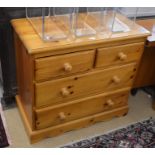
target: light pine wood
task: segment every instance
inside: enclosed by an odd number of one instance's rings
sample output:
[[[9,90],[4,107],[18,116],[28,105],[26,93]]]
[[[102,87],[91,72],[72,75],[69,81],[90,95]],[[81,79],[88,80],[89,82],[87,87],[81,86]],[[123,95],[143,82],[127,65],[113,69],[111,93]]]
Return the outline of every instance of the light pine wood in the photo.
[[[71,64],[67,62],[68,63],[64,63],[63,66],[63,70],[67,72],[71,72],[73,67],[72,66]]]
[[[32,144],[44,138],[51,137],[76,129],[88,126],[97,122],[111,119],[116,116],[121,116],[127,114],[128,110],[127,99],[128,99],[128,95],[133,83],[139,61],[143,52],[143,46],[147,36],[150,34],[147,30],[137,25],[135,27],[131,32],[112,34],[110,38],[102,37],[98,35],[95,36],[61,40],[56,42],[46,42],[42,41],[35,31],[30,23],[25,18],[23,19],[12,20],[12,24],[15,34],[16,57],[17,61],[18,85],[19,89],[16,98],[17,104],[25,125],[26,130]],[[123,17],[120,18],[128,25],[130,21]],[[90,20],[94,25],[95,20]]]
[[[37,108],[45,106],[49,106],[64,102],[66,102],[75,99],[81,98],[87,96],[94,95],[97,93],[101,93],[118,89],[132,85],[134,77],[136,70],[136,66],[135,62],[130,64],[124,65],[96,71],[88,72],[90,73],[81,74],[60,79],[56,80],[53,80],[35,84],[36,95],[35,104]]]
[[[99,48],[97,51],[96,67],[103,67],[113,65],[115,65],[132,62],[134,61],[138,61],[140,58],[143,52],[144,44],[144,42],[140,42],[142,43],[126,44],[128,45],[119,46],[104,48]]]
[[[132,38],[124,37],[123,37],[124,39],[122,40],[122,37],[115,39],[103,39],[102,42],[98,41],[102,39],[100,39],[95,42],[95,41],[90,40],[86,41],[90,44],[81,46],[80,45],[78,46],[76,45],[72,47],[64,49],[65,48],[61,47],[51,51],[50,49],[47,49],[45,52],[43,48],[42,51],[38,51],[37,54],[33,54],[31,55],[35,58],[40,58],[50,56],[52,56],[66,54],[82,51],[93,50],[99,48],[104,48],[117,46],[129,44],[133,44],[139,42],[145,42],[146,40],[146,36],[134,36],[134,34]],[[106,43],[106,40],[110,40],[108,41]],[[37,51],[36,49],[35,53]],[[83,41],[85,40],[80,40]]]
[[[124,61],[127,59],[127,55],[125,53],[121,52],[119,52],[118,55],[119,60]]]
[[[47,128],[46,128],[39,130],[35,130],[33,131],[30,126],[29,121],[28,123],[27,117],[23,108],[23,105],[20,99],[17,94],[16,98],[18,107],[22,117],[25,127],[31,143],[35,143],[45,138],[52,137],[65,133],[65,132],[69,131],[86,127],[94,124],[98,122],[103,121],[109,120],[115,117],[119,117],[127,114],[128,112],[128,106],[121,107],[113,110],[101,113],[94,115],[93,115],[69,122],[55,126]]]
[[[35,31],[28,20],[24,18],[22,19],[16,19],[11,21],[12,25],[13,25],[14,29],[19,36],[26,48],[29,54],[31,54],[35,56],[36,57],[40,57],[50,55],[62,54],[70,52],[88,49],[92,49],[107,46],[108,47],[112,45],[125,44],[131,42],[136,42],[140,41],[140,40],[144,42],[147,36],[150,35],[149,31],[148,31],[141,27],[137,25],[136,25],[134,30],[124,34],[125,33],[121,33],[113,34],[110,38],[104,37],[100,37],[94,36],[93,39],[88,37],[76,38],[77,39],[67,40],[62,40],[55,42],[45,42],[41,40],[41,39]],[[127,21],[129,19],[124,19],[125,22],[125,20]]]
[[[17,80],[18,88],[18,94],[20,94],[20,97],[22,101],[23,105],[24,109],[25,107],[26,114],[30,123],[32,128],[34,129],[35,128],[34,123],[35,118],[34,114],[32,110],[32,108],[34,104],[34,100],[33,75],[34,68],[33,63],[33,59],[27,52],[25,48],[17,35],[18,34],[14,34],[15,41],[16,57]]]
[[[69,96],[70,92],[67,88],[62,88],[61,91],[62,96],[65,97]]]
[[[112,80],[115,84],[119,84],[121,81],[121,79],[116,75],[115,74],[112,78]]]
[[[79,100],[64,104],[60,106],[54,107],[52,107],[36,110],[36,128],[38,129],[42,129],[48,127],[53,126],[78,119],[96,114],[101,113],[105,111],[109,111],[115,109],[119,107],[127,106],[127,102],[130,88],[127,89],[124,89],[120,91],[117,90],[117,91],[112,92],[107,95],[106,94],[102,94],[94,96],[88,97],[90,98],[85,98],[81,100],[79,98]]]
[[[66,119],[66,116],[64,112],[60,112],[58,115],[59,119],[62,121]],[[40,123],[38,122],[37,122],[38,124]]]
[[[113,100],[109,99],[107,100],[106,101],[106,105],[110,106],[108,107],[112,107],[116,104],[115,103]],[[126,101],[126,103],[127,103],[127,102]]]
[[[22,101],[20,96],[19,95],[15,95],[17,96],[14,98],[16,98],[16,102],[18,107],[18,109],[20,113],[21,117],[23,120],[26,131],[27,134],[30,139],[30,143],[32,140],[31,138],[32,134],[32,130],[34,130],[34,128],[32,128],[32,127],[27,114],[27,111],[24,106],[25,103],[23,102]]]
[[[90,70],[93,66],[95,57],[95,51],[93,50],[89,50],[91,51],[86,51],[73,53],[64,55],[55,56],[51,57],[47,57],[38,59],[35,60],[35,77],[36,81],[45,80],[49,79],[53,77],[64,76],[70,75],[73,73],[81,72],[82,71],[86,71]]]

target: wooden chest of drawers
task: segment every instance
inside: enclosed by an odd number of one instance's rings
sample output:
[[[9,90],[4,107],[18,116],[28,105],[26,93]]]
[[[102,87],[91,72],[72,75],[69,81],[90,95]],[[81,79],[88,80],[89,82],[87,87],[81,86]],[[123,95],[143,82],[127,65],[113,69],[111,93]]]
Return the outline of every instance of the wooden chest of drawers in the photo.
[[[70,41],[63,40],[59,42],[43,42],[33,29],[29,22],[25,19],[12,20],[14,32],[17,66],[18,88],[18,95],[15,97],[28,134],[32,143],[47,137],[55,136],[74,129],[82,128],[100,121],[102,121],[127,114],[128,110],[128,96],[133,83],[136,72],[143,50],[144,45],[146,38],[149,34],[148,31],[137,25],[137,29],[132,34],[128,33],[128,36],[114,35],[108,39],[97,37],[91,40],[88,38],[81,38]]]

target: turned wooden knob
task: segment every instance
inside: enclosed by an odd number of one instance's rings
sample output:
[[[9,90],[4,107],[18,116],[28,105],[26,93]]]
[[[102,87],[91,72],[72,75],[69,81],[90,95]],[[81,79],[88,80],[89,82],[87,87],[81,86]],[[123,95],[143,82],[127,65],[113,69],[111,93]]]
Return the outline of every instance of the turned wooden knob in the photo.
[[[121,82],[119,81],[121,81],[119,77],[115,76],[113,76],[112,81],[117,84]]]
[[[119,59],[123,61],[127,59],[127,55],[122,52],[121,51],[118,55]]]
[[[62,96],[66,97],[66,95],[67,97],[70,93],[67,88],[62,88],[61,91]]]
[[[109,106],[113,106],[114,104],[114,102],[110,99],[109,98],[106,102],[107,105]]]
[[[64,70],[68,72],[70,72],[72,69],[72,65],[69,63],[64,63]]]
[[[65,114],[63,113],[65,112],[60,112],[59,115],[60,120],[65,120],[66,118]]]

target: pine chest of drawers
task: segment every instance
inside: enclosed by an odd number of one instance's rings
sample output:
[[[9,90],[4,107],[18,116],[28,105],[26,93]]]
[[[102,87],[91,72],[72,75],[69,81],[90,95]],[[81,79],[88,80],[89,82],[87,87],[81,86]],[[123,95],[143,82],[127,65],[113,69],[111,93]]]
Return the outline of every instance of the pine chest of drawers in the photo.
[[[100,121],[127,114],[128,110],[128,96],[133,83],[137,68],[142,54],[145,41],[149,34],[146,30],[139,26],[137,28],[131,35],[129,31],[128,36],[122,36],[117,34],[108,39],[94,38],[80,38],[70,41],[64,40],[57,42],[43,42],[36,33],[29,22],[25,19],[12,20],[12,24],[14,29],[14,36],[16,52],[17,71],[18,89],[18,95],[15,97],[28,134],[32,143],[36,142],[44,138],[55,136],[74,129],[82,128]]]

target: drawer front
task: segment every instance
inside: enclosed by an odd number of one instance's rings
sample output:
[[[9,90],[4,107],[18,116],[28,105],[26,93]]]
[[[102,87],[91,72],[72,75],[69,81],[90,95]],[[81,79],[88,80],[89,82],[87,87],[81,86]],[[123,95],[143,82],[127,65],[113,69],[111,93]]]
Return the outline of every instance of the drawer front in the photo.
[[[98,49],[97,53],[96,66],[97,67],[103,67],[111,65],[115,65],[125,63],[139,60],[143,51],[144,45],[144,44],[142,41],[141,43],[137,43],[125,45],[112,47],[108,48],[104,48]]]
[[[49,79],[53,77],[69,75],[73,73],[84,71],[91,69],[94,63],[94,59],[95,51],[93,50],[89,50],[91,51],[80,52],[69,54],[57,56],[48,57],[44,58],[36,59],[35,62],[35,77],[36,81],[47,79]]]
[[[107,69],[95,71],[90,73],[73,76],[57,80],[48,81],[40,83],[36,83],[35,86],[35,94],[36,100],[35,104],[37,108],[40,107],[45,106],[52,105],[77,99],[79,98],[97,94],[98,93],[100,93],[117,89],[130,86],[132,85],[136,69],[136,65],[137,64],[133,63],[132,64],[124,65],[119,67],[115,67]]]
[[[67,122],[85,117],[96,114],[115,109],[119,107],[126,106],[127,104],[129,89],[126,89],[118,91],[108,94],[109,95],[103,94],[92,97],[84,99],[80,99],[80,100],[64,104],[64,105],[51,108],[45,108],[40,110],[36,110],[36,128],[39,129],[60,124]]]

